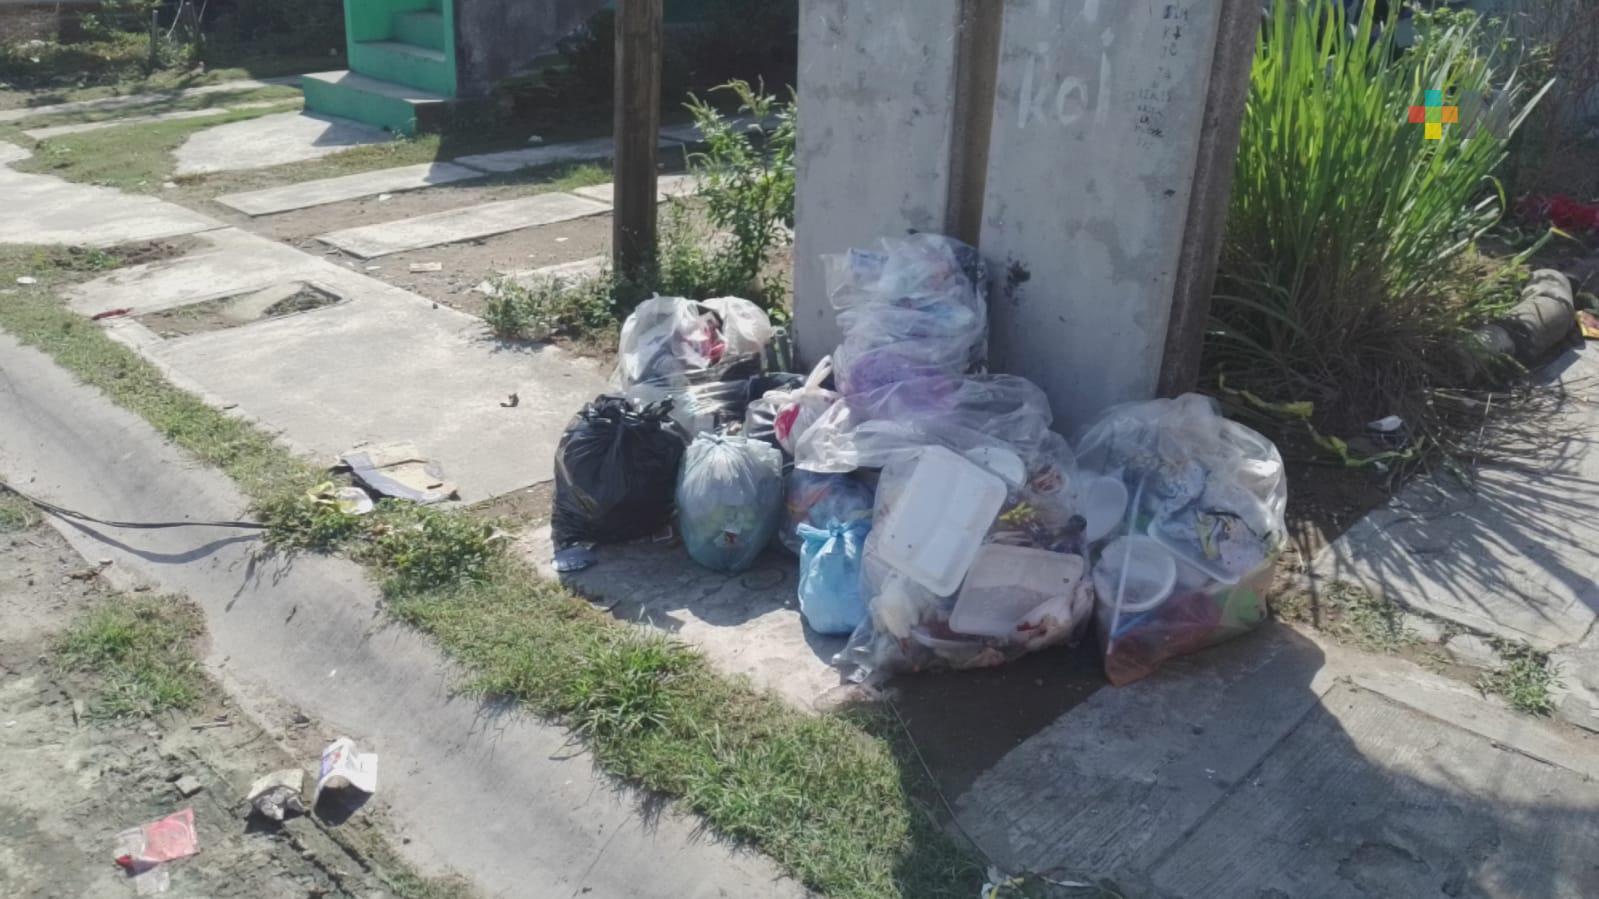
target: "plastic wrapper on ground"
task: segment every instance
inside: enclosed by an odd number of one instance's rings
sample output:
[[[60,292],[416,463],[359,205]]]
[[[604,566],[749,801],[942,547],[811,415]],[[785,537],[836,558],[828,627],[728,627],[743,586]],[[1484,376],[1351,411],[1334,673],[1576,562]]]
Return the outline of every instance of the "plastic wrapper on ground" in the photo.
[[[1246,427],[1223,417],[1213,400],[1193,393],[1179,398],[1128,404],[1110,409],[1082,433],[1077,442],[1077,461],[1087,475],[1120,481],[1128,503],[1114,537],[1096,548],[1094,577],[1098,594],[1097,625],[1110,681],[1122,685],[1148,675],[1168,659],[1209,647],[1252,629],[1265,619],[1264,596],[1272,581],[1274,561],[1285,541],[1286,479],[1281,455],[1270,441]]]
[[[783,517],[783,461],[780,451],[762,442],[741,437],[725,437],[707,434],[696,438],[685,455],[676,490],[679,525],[685,547],[693,560],[711,569],[730,572],[748,570],[775,536]]]
[[[618,543],[651,535],[670,523],[678,471],[685,452],[686,436],[670,418],[670,404],[639,407],[623,397],[603,396],[588,405],[568,427],[556,452],[555,495],[552,523],[555,544],[562,547],[577,542]]]

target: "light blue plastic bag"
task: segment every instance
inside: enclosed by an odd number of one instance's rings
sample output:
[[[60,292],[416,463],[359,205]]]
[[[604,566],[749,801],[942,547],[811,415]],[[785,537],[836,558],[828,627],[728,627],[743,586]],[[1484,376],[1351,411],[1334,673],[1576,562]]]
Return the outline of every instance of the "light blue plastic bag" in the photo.
[[[714,570],[734,572],[748,570],[774,537],[783,519],[784,484],[781,451],[767,443],[738,437],[723,437],[708,433],[699,435],[687,450],[678,482],[676,496],[681,534],[688,553],[698,563]]]
[[[813,630],[824,635],[850,635],[867,617],[867,607],[861,596],[860,577],[862,549],[871,525],[866,521],[857,520],[847,523],[832,523],[826,530],[801,523],[796,529],[803,541],[798,593],[802,615]]]

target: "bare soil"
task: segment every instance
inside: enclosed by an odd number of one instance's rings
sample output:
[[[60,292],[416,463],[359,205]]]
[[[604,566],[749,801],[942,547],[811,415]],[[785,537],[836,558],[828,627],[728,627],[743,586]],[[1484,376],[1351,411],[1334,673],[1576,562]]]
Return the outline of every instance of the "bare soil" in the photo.
[[[215,687],[197,711],[108,723],[78,717],[74,704],[94,691],[93,675],[63,675],[43,651],[80,611],[115,597],[55,531],[38,524],[29,530],[0,533],[0,689],[0,895],[11,897],[132,897],[136,887],[112,860],[117,833],[192,807],[201,851],[197,855],[165,865],[172,884],[164,896],[212,899],[302,899],[306,897],[469,896],[459,885],[423,882],[405,870],[387,844],[383,812],[370,804],[338,829],[310,817],[294,818],[280,826],[247,817],[246,791],[255,777],[297,765],[313,773],[321,747],[334,736],[301,715],[280,732],[266,732],[246,717]],[[183,798],[173,783],[185,775],[198,779],[200,791]]]
[[[301,285],[297,291],[262,310],[248,307],[253,294],[248,294],[186,305],[138,316],[138,320],[164,339],[228,329],[255,322],[304,312],[338,303],[340,298],[310,285]]]

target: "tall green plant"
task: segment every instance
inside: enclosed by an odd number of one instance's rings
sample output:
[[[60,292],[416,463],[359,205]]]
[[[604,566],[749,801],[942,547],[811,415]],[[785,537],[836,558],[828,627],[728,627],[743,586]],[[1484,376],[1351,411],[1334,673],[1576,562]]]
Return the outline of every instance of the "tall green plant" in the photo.
[[[700,182],[700,192],[711,226],[730,235],[731,241],[714,251],[722,257],[721,268],[734,280],[743,280],[768,295],[772,286],[760,284],[762,272],[774,250],[786,243],[794,215],[796,134],[793,102],[783,102],[744,81],[735,80],[714,90],[731,93],[738,101],[737,116],[726,116],[701,98],[691,95],[688,107],[705,139],[706,150],[689,155],[689,165]]]
[[[1507,142],[1533,105],[1513,72],[1502,72],[1476,17],[1421,18],[1414,48],[1401,52],[1395,45],[1398,3],[1384,21],[1370,14],[1350,21],[1340,0],[1276,0],[1256,50],[1213,319],[1209,357],[1229,378],[1278,397],[1314,400],[1331,423],[1344,424],[1394,412],[1422,415],[1427,387],[1453,379],[1467,328],[1497,312],[1505,294],[1455,289],[1456,260],[1504,211],[1504,198],[1492,174],[1506,157]],[[1443,91],[1444,103],[1460,107],[1460,123],[1445,126],[1442,140],[1428,140],[1406,113],[1431,90]]]

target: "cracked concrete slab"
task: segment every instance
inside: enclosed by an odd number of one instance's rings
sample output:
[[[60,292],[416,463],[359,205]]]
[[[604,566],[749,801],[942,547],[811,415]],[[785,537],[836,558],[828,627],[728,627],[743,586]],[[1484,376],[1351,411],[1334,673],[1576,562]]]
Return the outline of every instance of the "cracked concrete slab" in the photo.
[[[672,198],[692,196],[700,191],[700,179],[694,175],[684,174],[660,175],[658,179],[657,200],[663,202]],[[577,189],[571,192],[576,195],[602,202],[608,205],[614,205],[614,181]]]
[[[191,234],[221,227],[222,223],[178,205],[150,197],[130,196],[109,188],[67,182],[53,176],[18,173],[4,165],[28,158],[30,152],[11,144],[0,145],[0,230],[0,243],[29,244],[66,244],[104,246]]]
[[[1599,503],[1599,351],[1572,350],[1541,375],[1564,400],[1540,425],[1547,438],[1509,462],[1485,461],[1470,488],[1445,472],[1407,485],[1389,505],[1368,515],[1318,556],[1312,567],[1316,582],[1343,581],[1357,583],[1393,601],[1487,635],[1523,642],[1546,652],[1577,644],[1594,630],[1599,612],[1599,518],[1592,513]]]
[[[484,177],[485,173],[448,162],[435,162],[366,172],[333,178],[316,180],[218,197],[217,202],[253,217],[275,214],[387,193],[397,193]]]
[[[471,206],[412,218],[337,231],[319,236],[318,240],[365,259],[485,237],[607,212],[611,207],[602,203],[564,193],[545,193],[532,196]]]
[[[1289,897],[1488,895],[1589,896],[1599,887],[1599,871],[1579,848],[1599,837],[1599,740],[1528,717],[1404,661],[1356,653],[1274,625],[1260,633],[1178,662],[1138,685],[1099,691],[985,771],[954,805],[961,826],[1003,870],[1063,870],[1114,880],[1132,895]]]
[[[161,340],[133,318],[108,319],[107,331],[151,359],[177,383],[280,434],[292,446],[324,462],[360,443],[412,442],[440,464],[470,503],[551,479],[556,445],[569,419],[606,386],[599,367],[552,346],[507,346],[491,339],[482,321],[316,256],[232,228],[206,237],[206,246],[191,255],[113,273],[75,288],[68,298],[73,309],[90,315],[108,308],[132,307],[136,314],[245,293],[292,282],[305,283],[345,300],[337,305],[224,330]],[[522,400],[514,410],[499,406],[514,391]]]
[[[195,133],[174,151],[177,176],[262,168],[314,159],[355,147],[390,142],[395,137],[381,129],[350,120],[300,112],[287,112],[216,126]]]

